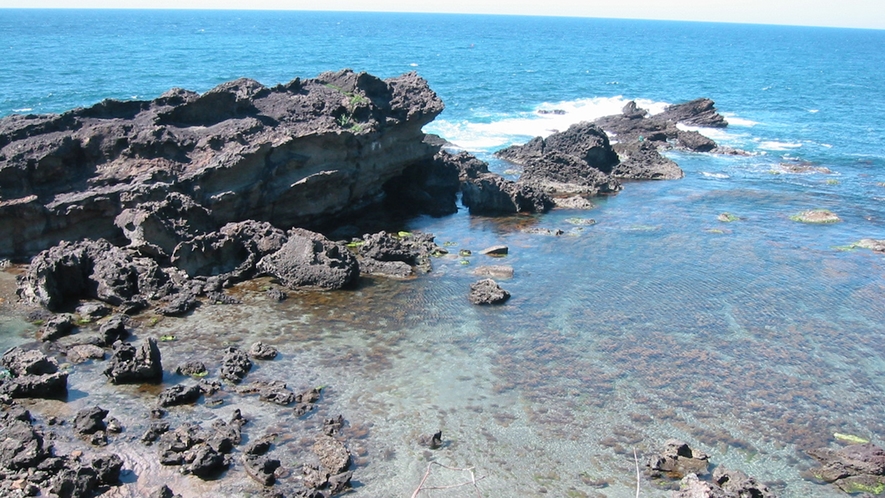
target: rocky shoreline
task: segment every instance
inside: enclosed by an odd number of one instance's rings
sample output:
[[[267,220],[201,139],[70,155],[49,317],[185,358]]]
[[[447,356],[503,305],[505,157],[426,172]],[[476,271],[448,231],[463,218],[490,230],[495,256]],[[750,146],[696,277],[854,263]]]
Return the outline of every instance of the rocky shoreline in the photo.
[[[676,126],[726,127],[726,122],[707,98],[677,105],[653,117],[630,102],[621,113],[499,151],[496,155],[523,168],[518,182],[490,172],[488,164],[465,152],[457,153],[420,129],[443,111],[443,103],[422,78],[413,73],[386,80],[347,70],[267,88],[247,78],[226,83],[201,95],[176,88],[151,101],[109,101],[57,115],[0,118],[0,258],[30,262],[18,279],[18,295],[41,327],[32,346],[7,350],[0,359],[0,428],[9,436],[0,450],[0,487],[7,496],[95,496],[119,485],[124,463],[113,451],[115,435],[124,429],[111,411],[97,405],[80,411],[69,422],[30,414],[16,399],[66,399],[68,372],[83,363],[102,362],[108,383],[162,386],[141,443],[159,456],[160,463],[200,479],[215,479],[238,464],[272,496],[332,496],[346,491],[354,474],[344,416],[326,418],[310,443],[309,461],[294,470],[273,456],[278,435],[251,425],[239,410],[208,428],[193,420],[174,427],[164,419],[167,408],[257,395],[261,401],[291,408],[295,417],[310,417],[323,395],[319,386],[298,393],[278,381],[247,381],[254,362],[271,361],[277,352],[258,342],[247,351],[228,346],[218,366],[196,360],[175,366],[175,373],[189,380],[165,387],[161,342],[175,338],[140,336],[136,344],[126,342],[140,325],[130,317],[148,311],[159,316],[184,316],[203,304],[239,304],[226,289],[257,277],[269,278],[266,299],[280,302],[291,292],[317,292],[353,288],[364,275],[405,280],[432,270],[432,258],[449,254],[430,234],[384,230],[360,233],[360,221],[400,213],[444,216],[458,211],[458,193],[471,214],[544,213],[558,206],[585,207],[592,196],[617,194],[623,181],[681,179],[683,171],[660,152],[671,148],[736,155],[700,134]],[[713,483],[698,481],[707,465],[677,477],[692,491],[673,492],[678,496],[772,496],[771,490],[740,473],[714,472]],[[505,303],[511,295],[489,277],[471,285],[468,300],[477,305]],[[695,454],[674,442],[649,468],[650,475],[670,472]],[[61,432],[87,443],[93,451],[58,452],[50,442]],[[478,276],[512,277],[512,268],[496,266],[477,269]],[[864,475],[862,485],[874,486],[885,472],[877,467]],[[441,433],[424,437],[432,450],[443,445]],[[822,461],[855,456],[820,452]],[[278,477],[295,472],[300,476],[280,486]],[[151,496],[174,496],[165,485]],[[507,247],[493,247],[488,254],[506,254]]]

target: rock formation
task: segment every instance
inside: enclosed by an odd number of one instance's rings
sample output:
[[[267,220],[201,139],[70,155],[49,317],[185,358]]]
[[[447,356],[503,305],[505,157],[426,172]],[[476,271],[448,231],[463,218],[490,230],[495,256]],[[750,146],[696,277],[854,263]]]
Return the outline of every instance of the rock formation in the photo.
[[[347,70],[267,88],[253,80],[241,79],[225,83],[203,94],[176,88],[151,101],[108,101],[57,115],[15,115],[0,119],[0,257],[26,258],[63,240],[106,239],[115,243],[125,241],[149,254],[171,254],[178,243],[231,222],[250,220],[267,221],[280,228],[311,225],[358,210],[382,197],[385,185],[411,166],[430,162],[440,146],[425,142],[421,128],[443,110],[442,102],[414,72],[386,80]]]

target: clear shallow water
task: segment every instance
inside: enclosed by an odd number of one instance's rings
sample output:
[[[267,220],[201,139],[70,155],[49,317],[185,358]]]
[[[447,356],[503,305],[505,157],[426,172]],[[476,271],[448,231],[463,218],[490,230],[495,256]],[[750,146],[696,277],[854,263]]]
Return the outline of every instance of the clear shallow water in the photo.
[[[475,467],[485,496],[531,496],[634,495],[633,447],[643,454],[677,436],[710,453],[714,461],[775,483],[781,496],[840,496],[834,489],[804,481],[798,472],[810,464],[802,450],[833,443],[832,432],[849,432],[883,442],[885,258],[864,250],[842,250],[862,237],[885,238],[883,130],[885,33],[878,31],[600,20],[374,14],[241,12],[6,11],[0,17],[0,43],[8,47],[0,89],[0,112],[58,112],[106,98],[153,98],[174,85],[204,91],[233,77],[248,76],[269,85],[348,66],[385,77],[416,69],[448,104],[445,113],[427,127],[488,160],[499,173],[511,167],[490,157],[496,148],[618,110],[630,98],[651,109],[701,96],[712,97],[733,122],[725,131],[704,130],[721,143],[754,152],[749,158],[672,153],[687,174],[683,181],[632,183],[588,212],[556,211],[543,216],[494,219],[459,214],[441,219],[421,218],[402,228],[427,231],[472,251],[503,242],[512,249],[503,261],[473,255],[465,267],[457,258],[436,260],[433,273],[407,283],[368,279],[358,291],[293,297],[281,304],[268,303],[254,285],[240,290],[247,306],[204,306],[188,319],[165,319],[139,336],[174,333],[180,340],[162,345],[166,370],[191,357],[219,360],[223,344],[247,346],[260,339],[278,346],[283,358],[261,365],[247,380],[280,378],[296,389],[327,385],[319,413],[300,421],[286,409],[233,396],[220,408],[197,405],[192,414],[207,420],[240,407],[256,424],[288,435],[278,449],[293,464],[322,417],[340,413],[351,423],[358,496],[410,496],[423,476],[429,458],[413,440],[440,428],[449,444],[430,457],[450,466]],[[129,438],[140,435],[153,393],[105,386],[98,365],[73,368],[71,402],[39,404],[48,412],[71,413],[90,404],[120,407]],[[202,484],[160,468],[133,442],[122,450],[146,487],[167,481],[188,497],[213,492],[237,497],[257,491],[238,467],[219,483]],[[465,297],[475,266],[509,263],[516,275],[501,284],[514,295],[504,307],[490,309],[470,307]],[[34,330],[5,307],[0,332],[7,345],[24,341]],[[802,225],[788,217],[810,208],[830,208],[845,221],[833,226]],[[464,482],[466,474],[436,469],[432,477],[439,486]],[[524,234],[526,226],[564,229],[561,238]],[[472,496],[470,487],[431,492],[426,496]],[[598,223],[578,230],[570,218],[594,218]],[[722,224],[716,215],[727,210],[743,220]],[[565,116],[538,116],[536,109],[564,109]],[[796,164],[830,170],[790,173]],[[643,496],[665,496],[645,481]],[[177,409],[173,421],[192,409]]]

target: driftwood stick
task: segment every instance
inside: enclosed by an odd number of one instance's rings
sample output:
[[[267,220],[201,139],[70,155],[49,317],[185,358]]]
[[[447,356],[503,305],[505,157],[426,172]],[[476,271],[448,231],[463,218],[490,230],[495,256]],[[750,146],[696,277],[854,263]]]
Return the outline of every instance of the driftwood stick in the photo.
[[[633,448],[635,468],[636,468],[636,498],[640,498],[640,473],[638,461],[637,453],[635,448]]]
[[[422,490],[438,490],[451,489],[468,485],[472,485],[474,488],[478,497],[483,498],[476,482],[485,478],[485,476],[476,477],[473,467],[465,468],[459,468],[451,467],[435,462],[430,462],[427,467],[427,469],[418,486],[413,493],[411,498],[416,498]],[[426,486],[424,485],[431,473],[433,464],[452,471],[469,472],[471,479],[469,481],[458,484],[445,486]]]

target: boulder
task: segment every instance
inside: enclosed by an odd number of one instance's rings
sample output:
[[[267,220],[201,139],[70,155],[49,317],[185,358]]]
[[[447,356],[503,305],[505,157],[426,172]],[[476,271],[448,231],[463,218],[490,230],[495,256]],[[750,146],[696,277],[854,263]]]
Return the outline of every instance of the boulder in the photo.
[[[277,251],[261,259],[257,267],[259,271],[277,278],[282,284],[291,289],[309,288],[314,289],[340,289],[353,284],[359,275],[359,266],[355,257],[345,247],[330,241],[320,234],[302,229],[293,229],[288,234],[288,241]]]
[[[503,289],[492,279],[484,279],[470,285],[470,292],[468,298],[471,303],[479,305],[502,304],[510,298],[510,293]]]
[[[74,316],[70,314],[64,313],[55,316],[46,321],[36,336],[41,341],[54,341],[72,333],[76,327]]]
[[[690,474],[703,475],[707,473],[709,456],[702,452],[692,449],[685,443],[678,440],[672,439],[667,441],[663,450],[650,456],[646,464],[652,476],[667,475],[680,478]]]
[[[251,346],[249,352],[250,357],[261,360],[273,360],[278,354],[277,349],[260,341],[258,341]]]
[[[201,386],[195,385],[188,386],[180,385],[175,385],[163,390],[158,396],[158,405],[165,408],[166,407],[196,403],[202,394]]]
[[[0,364],[9,371],[9,376],[0,379],[0,395],[4,395],[14,398],[37,398],[58,399],[67,396],[67,373],[59,372],[57,361],[38,351],[25,351],[18,347],[6,351],[0,359]]]
[[[105,357],[105,351],[101,348],[92,344],[86,344],[71,346],[65,353],[68,361],[73,364],[78,364],[83,363],[92,359],[103,360]]]
[[[161,383],[163,375],[160,352],[155,339],[150,338],[137,348],[129,343],[118,342],[114,344],[114,351],[107,367],[103,372],[113,384],[138,383]]]

